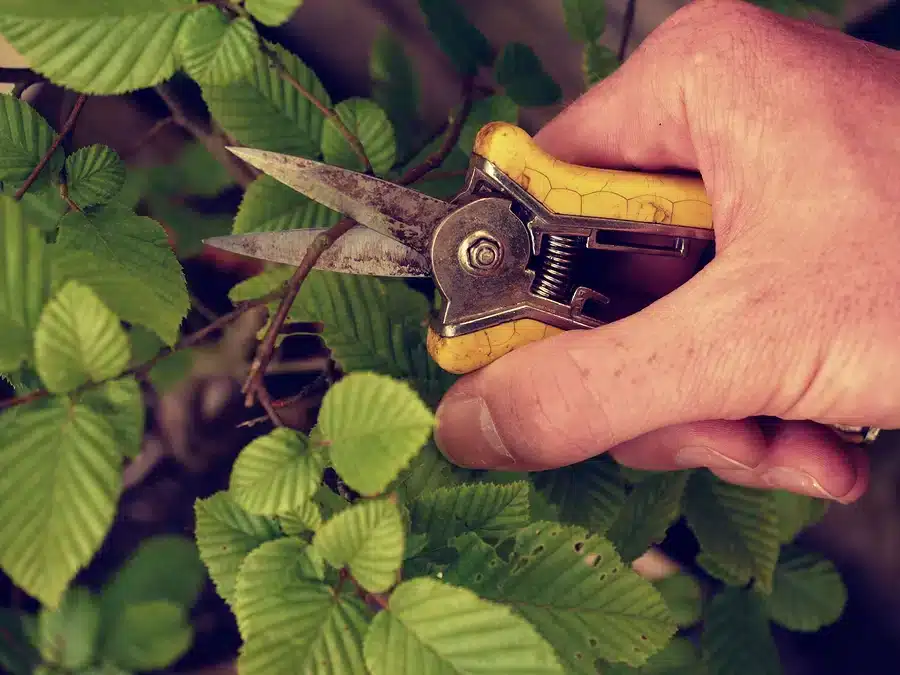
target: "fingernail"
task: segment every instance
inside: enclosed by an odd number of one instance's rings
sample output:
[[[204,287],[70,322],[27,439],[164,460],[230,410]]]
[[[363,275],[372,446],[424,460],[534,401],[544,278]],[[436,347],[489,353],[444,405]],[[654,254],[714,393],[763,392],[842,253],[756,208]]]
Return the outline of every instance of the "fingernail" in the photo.
[[[792,492],[805,494],[809,496],[836,500],[838,497],[826,491],[812,475],[806,472],[782,467],[776,467],[768,470],[760,476],[766,485],[773,488],[783,489]]]
[[[682,468],[695,468],[704,467],[712,469],[734,470],[739,469],[751,469],[751,467],[726,456],[706,446],[689,446],[678,451],[674,458],[675,464]]]
[[[439,450],[453,462],[469,468],[485,468],[501,466],[507,466],[515,461],[513,456],[507,449],[496,428],[487,405],[481,397],[450,397],[441,402],[436,415],[435,442]]]

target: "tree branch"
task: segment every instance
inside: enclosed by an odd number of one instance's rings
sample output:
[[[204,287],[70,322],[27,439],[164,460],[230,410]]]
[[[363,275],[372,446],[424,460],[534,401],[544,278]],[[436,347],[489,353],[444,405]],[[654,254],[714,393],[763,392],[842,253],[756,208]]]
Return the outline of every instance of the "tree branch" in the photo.
[[[362,162],[366,173],[372,174],[373,170],[364,148],[359,138],[350,131],[335,111],[321,102],[289,72],[277,54],[265,44],[261,43],[261,49],[277,72],[280,77],[297,91],[322,113],[325,118],[333,123],[337,129],[346,140]]]
[[[630,38],[633,28],[635,18],[636,6],[636,0],[628,0],[624,16],[623,30],[617,56],[620,63],[624,62],[626,55]]]
[[[81,94],[77,98],[73,107],[62,127],[50,147],[33,170],[24,183],[16,192],[14,196],[14,200],[21,200],[24,195],[37,179],[65,138],[75,125],[78,117],[87,99],[87,95]]]
[[[288,283],[288,288],[275,315],[270,323],[264,338],[258,349],[242,390],[245,394],[245,406],[252,406],[256,396],[265,389],[263,378],[273,355],[277,338],[283,327],[289,312],[302,284],[313,269],[321,255],[343,235],[357,224],[353,219],[344,218],[334,226],[317,237],[307,251]],[[441,147],[420,165],[411,169],[397,182],[401,185],[408,185],[419,179],[433,169],[440,166],[458,142],[462,129],[471,110],[473,89],[471,79],[464,83],[463,102],[459,113],[451,123]]]
[[[210,132],[190,117],[167,83],[155,87],[157,93],[169,109],[173,121],[193,136],[222,164],[237,183],[245,188],[257,178],[257,171],[251,167],[229,151],[221,138]]]

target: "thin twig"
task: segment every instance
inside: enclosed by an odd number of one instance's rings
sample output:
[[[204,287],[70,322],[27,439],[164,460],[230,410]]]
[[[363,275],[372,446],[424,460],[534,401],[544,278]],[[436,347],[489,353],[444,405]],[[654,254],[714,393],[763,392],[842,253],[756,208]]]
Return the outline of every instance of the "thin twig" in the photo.
[[[222,164],[237,183],[245,188],[257,178],[257,171],[229,151],[222,139],[207,130],[189,116],[167,83],[156,86],[157,93],[169,109],[173,121],[193,136]]]
[[[626,55],[630,38],[633,28],[635,18],[636,6],[636,0],[628,0],[624,15],[622,35],[618,51],[618,59],[620,63],[624,62]]]
[[[362,162],[366,173],[372,174],[373,170],[364,148],[359,138],[350,131],[335,111],[323,103],[290,73],[279,57],[277,53],[263,43],[261,49],[277,72],[279,76],[305,98],[322,113],[325,118],[335,125],[337,129],[346,140]]]
[[[309,248],[288,283],[288,290],[282,299],[279,307],[269,326],[250,368],[242,390],[245,395],[245,404],[248,408],[253,405],[255,398],[265,387],[263,379],[273,355],[278,336],[283,327],[289,312],[302,284],[311,272],[321,255],[344,234],[355,226],[356,222],[348,218],[344,218],[334,226],[318,236]],[[426,159],[421,165],[412,168],[397,182],[401,185],[408,185],[416,181],[441,164],[456,145],[472,107],[472,80],[466,79],[463,89],[463,102],[459,113],[451,122],[441,147]]]
[[[251,406],[258,391],[263,388],[262,378],[273,354],[277,338],[303,282],[308,276],[323,253],[338,239],[357,224],[353,219],[343,218],[335,225],[316,237],[304,256],[288,283],[286,292],[259,348],[250,369],[243,388],[245,395],[245,405]]]
[[[131,376],[142,377],[149,373],[156,364],[175,353],[195,346],[204,341],[209,335],[233,322],[247,312],[280,298],[287,290],[287,286],[283,286],[262,297],[241,303],[231,312],[222,316],[202,329],[185,337],[173,347],[165,347],[152,358],[144,363],[129,369],[112,378],[87,384],[78,389],[76,393],[100,387],[116,380]],[[51,395],[47,389],[38,389],[16,398],[0,401],[0,410],[6,409],[33,402]]]
[[[310,393],[313,388],[326,380],[325,375],[321,375],[306,386],[298,393],[285,398],[272,401],[272,408],[276,411],[300,402],[309,397]],[[270,419],[269,415],[267,414],[240,423],[236,428],[249,428]]]
[[[463,102],[460,110],[456,117],[450,121],[448,129],[443,142],[440,147],[420,164],[407,171],[397,182],[401,185],[410,185],[419,180],[431,171],[441,165],[458,142],[463,128],[472,108],[473,102],[473,84],[471,79],[467,79],[464,83],[463,94]]]
[[[280,417],[275,409],[271,396],[265,387],[260,387],[256,393],[260,404],[263,408],[268,418],[275,427],[283,427],[285,426]]]
[[[78,97],[68,117],[50,147],[33,170],[24,183],[17,191],[14,196],[14,200],[21,200],[24,195],[37,179],[63,141],[66,135],[72,130],[83,107],[87,99],[87,95],[81,94]]]

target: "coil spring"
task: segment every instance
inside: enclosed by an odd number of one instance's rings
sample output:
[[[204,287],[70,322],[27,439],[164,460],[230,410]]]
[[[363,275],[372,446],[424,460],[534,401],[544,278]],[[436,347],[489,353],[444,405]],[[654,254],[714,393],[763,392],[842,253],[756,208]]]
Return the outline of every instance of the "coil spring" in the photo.
[[[536,294],[551,300],[565,303],[569,302],[573,275],[579,252],[583,245],[582,239],[574,236],[552,235],[545,235],[545,243],[533,289]]]

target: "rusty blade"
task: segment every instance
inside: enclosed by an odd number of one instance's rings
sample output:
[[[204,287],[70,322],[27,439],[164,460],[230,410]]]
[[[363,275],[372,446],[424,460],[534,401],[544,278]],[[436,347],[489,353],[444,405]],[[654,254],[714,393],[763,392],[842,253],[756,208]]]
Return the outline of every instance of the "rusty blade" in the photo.
[[[342,236],[322,254],[315,265],[316,269],[355,274],[395,277],[426,277],[431,275],[430,265],[424,257],[401,243],[364,227],[354,227]],[[327,230],[323,229],[304,229],[213,237],[203,241],[208,245],[238,254],[277,263],[298,266],[315,237]]]
[[[435,227],[455,209],[450,204],[396,184],[357,172],[302,158],[261,150],[238,147],[228,147],[231,152],[258,169],[308,197],[384,235],[392,238],[410,247],[426,258],[430,257],[430,240]]]

